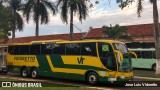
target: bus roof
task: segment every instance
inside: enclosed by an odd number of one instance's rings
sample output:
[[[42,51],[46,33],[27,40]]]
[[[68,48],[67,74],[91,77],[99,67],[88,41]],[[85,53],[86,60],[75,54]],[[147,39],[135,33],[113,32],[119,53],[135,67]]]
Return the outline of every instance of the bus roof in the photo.
[[[129,50],[134,51],[155,51],[155,48],[133,48],[135,49],[131,48],[133,49],[129,48],[128,47]]]
[[[85,40],[78,40],[74,41],[62,40],[48,40],[36,41],[32,41],[29,43],[13,43],[8,45],[27,45],[36,44],[40,44],[53,43],[74,43],[87,42],[102,42],[115,43],[124,43],[122,42],[121,42],[113,40],[97,39],[99,40],[93,39],[89,39]]]

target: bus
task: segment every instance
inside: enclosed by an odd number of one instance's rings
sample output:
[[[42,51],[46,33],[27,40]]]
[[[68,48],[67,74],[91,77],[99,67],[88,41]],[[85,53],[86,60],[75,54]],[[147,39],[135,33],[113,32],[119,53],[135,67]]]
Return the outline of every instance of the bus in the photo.
[[[133,51],[137,54],[138,60],[135,60],[134,55],[132,58],[132,66],[135,68],[142,68],[156,70],[156,62],[157,58],[156,60],[155,48],[138,48],[136,49],[128,49],[132,51]]]
[[[7,50],[7,46],[1,45],[0,48],[0,72],[6,74],[7,74],[7,70],[6,59]]]
[[[133,71],[131,63],[131,59],[130,54],[134,54],[133,52],[129,52],[125,44],[121,42],[108,40],[86,40],[72,41],[54,40],[50,40],[48,41],[33,41],[29,43],[18,43],[10,44],[8,47],[7,61],[8,71],[21,74],[22,77],[26,77],[37,78],[40,76],[44,76],[57,78],[70,79],[83,81],[87,81],[90,84],[95,84],[99,82],[109,82],[124,81],[128,81],[132,80],[133,76]]]

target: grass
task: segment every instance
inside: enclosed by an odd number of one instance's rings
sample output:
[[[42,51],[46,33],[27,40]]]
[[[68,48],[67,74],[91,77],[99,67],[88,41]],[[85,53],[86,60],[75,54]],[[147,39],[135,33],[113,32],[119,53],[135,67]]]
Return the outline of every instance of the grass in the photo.
[[[137,70],[138,69],[134,70],[134,76],[147,77],[156,78],[160,78],[160,75],[156,75],[155,73],[156,72],[151,70],[145,69],[139,69]]]

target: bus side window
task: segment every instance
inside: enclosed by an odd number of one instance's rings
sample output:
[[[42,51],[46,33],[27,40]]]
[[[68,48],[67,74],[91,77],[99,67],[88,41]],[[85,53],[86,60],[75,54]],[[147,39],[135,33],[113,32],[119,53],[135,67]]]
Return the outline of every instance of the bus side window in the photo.
[[[32,55],[40,54],[40,45],[31,45],[30,48],[30,53],[31,55],[34,54]]]
[[[9,46],[8,49],[8,53],[10,54],[14,54],[14,46]]]
[[[24,45],[20,46],[20,55],[28,55],[29,53],[29,45]]]
[[[96,43],[81,43],[81,55],[95,56],[97,56],[96,49]]]
[[[52,54],[53,53],[53,49],[48,47],[48,45],[44,44],[42,44],[41,47],[41,54]]]
[[[71,44],[66,44],[66,55],[80,55],[80,44],[70,43]]]
[[[136,53],[137,57],[137,58],[141,58],[141,52],[139,51],[132,51]],[[131,58],[135,58],[135,55],[131,54]]]
[[[65,44],[55,44],[53,48],[53,54],[60,54],[64,55],[65,53]]]
[[[155,51],[152,52],[153,58],[154,59],[156,59],[156,55]]]
[[[20,50],[20,46],[15,46],[14,49],[14,55],[19,55]]]
[[[141,54],[142,54],[142,58],[151,59],[152,57],[152,51],[142,51]]]

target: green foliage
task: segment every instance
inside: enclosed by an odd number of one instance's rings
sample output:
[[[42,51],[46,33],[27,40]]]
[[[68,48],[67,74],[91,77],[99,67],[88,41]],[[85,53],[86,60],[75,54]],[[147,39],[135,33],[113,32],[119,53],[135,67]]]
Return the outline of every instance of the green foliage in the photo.
[[[73,31],[73,23],[74,15],[72,14],[77,14],[80,22],[82,23],[83,18],[85,21],[87,14],[88,16],[88,9],[86,3],[87,2],[89,1],[87,0],[58,0],[58,2],[57,7],[58,5],[61,9],[61,18],[63,22],[67,24],[68,22],[68,15],[70,15],[70,40],[74,40]]]
[[[22,3],[21,0],[9,0],[9,6],[12,11],[13,17],[14,15],[13,22],[15,26],[14,31],[13,29],[14,33],[17,29],[18,30],[22,31],[24,26],[23,20],[21,16],[18,12],[21,7],[22,7]]]
[[[120,8],[122,9],[126,7],[129,7],[132,3],[136,1],[137,3],[137,13],[139,18],[141,15],[142,10],[143,12],[143,4],[144,0],[117,0],[117,4],[118,3]],[[150,3],[153,3],[153,0],[149,0]]]
[[[103,33],[106,37],[114,40],[123,39],[129,41],[133,40],[132,39],[131,37],[127,35],[127,28],[119,26],[117,23],[115,26],[110,25],[110,27],[106,26],[104,26],[102,27],[103,31]]]
[[[48,10],[49,10],[54,14],[52,15],[56,14],[57,9],[55,5],[51,2],[47,0],[28,0],[26,4],[24,5],[23,16],[25,16],[27,21],[28,22],[30,18],[31,14],[33,18],[33,20],[36,24],[36,39],[38,39],[39,33],[39,19],[41,22],[41,24],[47,24],[49,21],[49,15]]]
[[[27,0],[29,1],[25,4],[23,14],[26,18],[27,22],[28,22],[30,18],[30,14],[34,15],[33,16],[33,20],[36,22],[39,18],[41,20],[41,24],[47,24],[49,21],[49,16],[48,18],[49,14],[47,10],[48,8],[51,12],[52,10],[53,15],[56,14],[56,10],[57,10],[55,6],[52,2],[50,2],[47,0]]]
[[[11,31],[13,27],[13,22],[12,24],[13,18],[13,16],[9,7],[6,7],[2,5],[4,4],[0,3],[0,40],[2,40],[1,44],[2,43],[7,43],[8,39],[8,38],[10,35],[10,31]]]
[[[88,9],[86,3],[86,1],[84,0],[58,0],[58,4],[56,5],[61,7],[61,17],[63,22],[68,23],[68,14],[69,14],[73,13],[70,11],[72,11],[75,13],[79,13],[77,14],[79,17],[79,19],[81,23],[83,18],[85,21],[87,14],[88,16]]]

